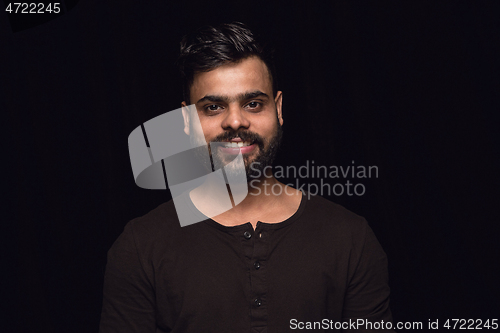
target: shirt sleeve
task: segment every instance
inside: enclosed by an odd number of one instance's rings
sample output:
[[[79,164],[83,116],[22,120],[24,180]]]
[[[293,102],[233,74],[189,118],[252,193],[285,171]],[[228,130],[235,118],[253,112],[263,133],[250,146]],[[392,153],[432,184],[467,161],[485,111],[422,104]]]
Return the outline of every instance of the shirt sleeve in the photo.
[[[389,299],[390,289],[388,283],[387,257],[382,248],[368,224],[364,220],[363,227],[353,237],[353,246],[349,270],[349,282],[345,297],[343,311],[343,320],[350,323],[357,322],[355,330],[352,325],[344,332],[396,332],[392,329],[392,315],[389,306]]]
[[[143,268],[134,237],[133,229],[134,221],[130,221],[108,252],[103,291],[103,301],[99,333],[147,333],[156,331],[155,310],[155,297],[154,288]]]

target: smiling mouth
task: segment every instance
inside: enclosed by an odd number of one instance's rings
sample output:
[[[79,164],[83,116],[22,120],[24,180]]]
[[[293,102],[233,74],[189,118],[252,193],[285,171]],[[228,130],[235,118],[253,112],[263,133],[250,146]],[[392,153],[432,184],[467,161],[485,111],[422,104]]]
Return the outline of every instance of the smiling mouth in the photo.
[[[232,141],[234,142],[226,142],[222,143],[222,147],[227,148],[240,148],[252,145],[254,143],[250,141],[242,141],[236,142]]]

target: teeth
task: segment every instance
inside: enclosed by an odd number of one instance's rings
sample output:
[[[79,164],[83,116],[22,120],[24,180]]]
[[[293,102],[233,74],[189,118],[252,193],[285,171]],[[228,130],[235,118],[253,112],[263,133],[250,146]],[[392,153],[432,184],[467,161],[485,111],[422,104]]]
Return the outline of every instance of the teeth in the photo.
[[[252,143],[248,142],[229,142],[224,145],[227,148],[240,148],[246,146],[248,146]]]

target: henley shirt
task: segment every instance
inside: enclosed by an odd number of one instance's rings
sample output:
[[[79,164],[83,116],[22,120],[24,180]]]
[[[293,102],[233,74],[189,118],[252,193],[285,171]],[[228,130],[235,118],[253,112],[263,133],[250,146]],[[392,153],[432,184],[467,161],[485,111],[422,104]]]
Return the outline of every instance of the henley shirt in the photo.
[[[344,328],[355,328],[351,324],[360,318],[373,323],[392,322],[389,304],[389,292],[386,255],[365,219],[322,197],[303,195],[299,208],[294,215],[284,221],[276,223],[257,222],[255,231],[250,223],[229,227],[209,219],[181,228],[173,202],[164,203],[144,216],[130,221],[109,251],[105,275],[103,304],[99,333],[149,333],[172,332],[263,333],[307,331],[351,331],[339,327],[345,321]],[[371,331],[357,327],[359,332]]]

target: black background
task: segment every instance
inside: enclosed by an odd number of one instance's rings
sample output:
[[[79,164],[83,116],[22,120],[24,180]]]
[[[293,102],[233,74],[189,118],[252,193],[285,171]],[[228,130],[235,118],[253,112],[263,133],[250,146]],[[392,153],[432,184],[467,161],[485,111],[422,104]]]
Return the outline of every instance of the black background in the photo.
[[[179,107],[182,99],[179,77],[174,65],[181,35],[202,25],[240,20],[275,45],[279,87],[284,93],[284,144],[276,164],[300,166],[313,159],[316,165],[377,165],[380,176],[364,181],[366,195],[328,197],[367,219],[388,255],[392,309],[395,321],[423,321],[452,318],[483,319],[500,318],[498,219],[499,180],[498,115],[500,108],[500,3],[496,1],[440,2],[405,1],[345,2],[232,2],[212,1],[204,4],[175,1],[87,0],[66,2],[63,15],[28,29],[31,18],[8,18],[4,11],[0,15],[0,106],[2,117],[3,187],[6,206],[2,221],[2,309],[4,332],[96,332],[99,322],[106,252],[130,219],[142,215],[170,198],[168,191],[143,190],[135,186],[128,155],[127,138],[132,130],[149,119]]]

